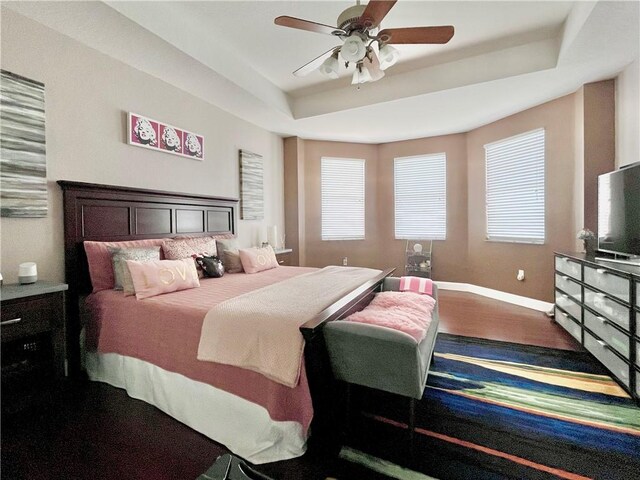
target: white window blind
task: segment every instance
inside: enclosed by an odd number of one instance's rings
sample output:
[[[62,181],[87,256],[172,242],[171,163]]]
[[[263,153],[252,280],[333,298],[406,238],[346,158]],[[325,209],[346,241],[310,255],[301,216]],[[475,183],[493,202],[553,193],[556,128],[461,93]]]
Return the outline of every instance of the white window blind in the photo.
[[[397,158],[394,161],[395,239],[411,239],[442,240],[446,239],[446,153]]]
[[[543,244],[545,239],[545,130],[538,129],[523,134],[485,145],[486,167],[486,195],[487,239],[497,241]]]
[[[321,232],[322,240],[360,240],[365,238],[365,161],[361,159],[331,158],[321,158],[321,201],[322,223]]]
[[[607,175],[598,177],[598,185],[599,189],[598,196],[598,237],[602,238],[610,236],[611,232],[610,215],[611,217],[611,188],[610,181],[611,177]]]

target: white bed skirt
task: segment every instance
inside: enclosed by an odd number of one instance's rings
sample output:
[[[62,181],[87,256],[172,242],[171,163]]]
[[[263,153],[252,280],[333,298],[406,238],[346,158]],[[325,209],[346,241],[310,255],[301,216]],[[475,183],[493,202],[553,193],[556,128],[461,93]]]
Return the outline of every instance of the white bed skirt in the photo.
[[[234,453],[255,464],[291,459],[303,455],[306,449],[306,440],[300,423],[293,421],[275,421],[271,419],[266,409],[261,406],[207,384],[192,380],[182,375],[164,370],[150,363],[134,358],[111,353],[105,354],[86,352],[85,365],[90,380],[104,382],[116,387],[125,389],[130,396],[155,406],[167,414],[228,448]]]

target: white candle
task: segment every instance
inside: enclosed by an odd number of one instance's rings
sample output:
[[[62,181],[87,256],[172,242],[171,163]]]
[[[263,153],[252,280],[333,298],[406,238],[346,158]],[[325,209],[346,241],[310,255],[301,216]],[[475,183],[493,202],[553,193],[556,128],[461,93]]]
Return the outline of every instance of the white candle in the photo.
[[[277,232],[277,226],[273,225],[275,226],[272,226],[268,227],[267,236],[267,240],[270,245],[275,249],[277,248],[278,239]]]

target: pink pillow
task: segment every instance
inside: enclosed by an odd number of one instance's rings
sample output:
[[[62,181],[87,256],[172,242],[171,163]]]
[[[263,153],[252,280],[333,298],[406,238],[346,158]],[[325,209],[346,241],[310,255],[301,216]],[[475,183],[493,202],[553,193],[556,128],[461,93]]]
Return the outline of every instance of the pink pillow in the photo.
[[[172,260],[159,260],[147,262],[141,262],[133,260],[127,260],[126,263],[132,278],[136,295],[138,300],[166,293],[198,287],[200,285],[194,261],[190,259]]]
[[[204,277],[202,269],[195,261],[196,256],[213,256],[217,255],[216,243],[216,239],[212,237],[190,237],[188,238],[181,238],[165,241],[162,246],[165,258],[171,260],[175,260],[187,258],[192,258],[197,269],[199,279]]]
[[[109,247],[116,248],[142,248],[147,247],[162,246],[164,239],[147,239],[140,240],[117,242],[107,242],[85,241],[84,246],[87,257],[88,264],[91,281],[94,293],[103,290],[114,288],[115,281],[112,260],[112,256]]]
[[[276,257],[274,250],[270,245],[266,247],[260,248],[239,249],[240,259],[244,270],[247,274],[255,273],[274,268],[279,266]]]

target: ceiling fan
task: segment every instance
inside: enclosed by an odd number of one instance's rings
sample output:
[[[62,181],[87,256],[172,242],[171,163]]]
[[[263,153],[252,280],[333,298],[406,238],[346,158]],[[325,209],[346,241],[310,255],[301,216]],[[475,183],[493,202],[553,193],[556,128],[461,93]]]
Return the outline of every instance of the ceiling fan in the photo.
[[[395,44],[445,44],[454,36],[454,26],[440,26],[397,28],[378,30],[381,22],[398,0],[370,0],[367,5],[363,5],[357,0],[357,4],[344,10],[338,17],[336,27],[289,16],[279,16],[273,21],[276,25],[336,36],[344,42],[322,54],[293,72],[297,76],[304,76],[317,69],[331,78],[338,78],[339,64],[339,56],[343,59],[347,68],[352,64],[356,65],[351,84],[357,84],[379,80],[385,75],[384,71],[395,63],[399,56],[399,51],[390,45]],[[373,47],[376,43],[378,54]]]

